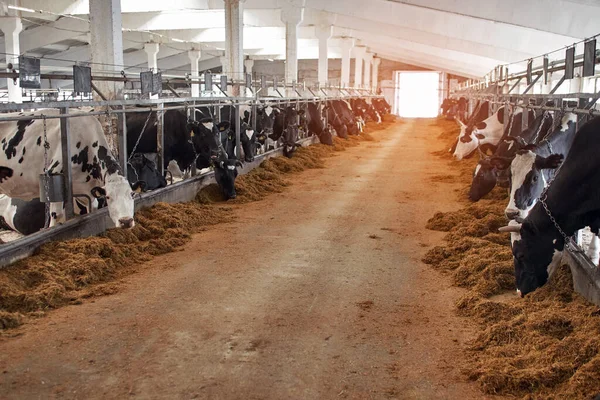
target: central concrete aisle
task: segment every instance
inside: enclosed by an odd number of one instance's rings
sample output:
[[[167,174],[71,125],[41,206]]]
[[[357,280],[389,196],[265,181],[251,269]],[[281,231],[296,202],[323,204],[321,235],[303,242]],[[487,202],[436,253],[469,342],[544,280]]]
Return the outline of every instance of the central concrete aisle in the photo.
[[[327,169],[307,171],[292,178],[295,183],[285,193],[273,195],[264,201],[234,207],[236,222],[217,226],[195,237],[182,251],[156,258],[125,280],[119,293],[52,312],[49,316],[22,328],[22,335],[0,341],[0,398],[110,398],[327,399],[340,398],[459,399],[484,398],[475,385],[464,383],[459,370],[464,357],[462,344],[474,334],[466,321],[454,316],[452,305],[461,292],[451,288],[448,280],[419,261],[429,246],[439,243],[441,235],[424,230],[425,222],[434,212],[457,208],[454,192],[440,191],[429,178],[444,171],[446,164],[430,154],[442,146],[434,140],[439,131],[427,121],[407,121],[375,134],[379,142],[367,142],[327,160]]]

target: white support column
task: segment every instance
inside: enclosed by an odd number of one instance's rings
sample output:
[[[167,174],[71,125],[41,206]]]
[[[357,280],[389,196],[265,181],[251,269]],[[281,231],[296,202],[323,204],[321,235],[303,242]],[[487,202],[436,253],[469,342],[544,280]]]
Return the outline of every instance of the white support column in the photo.
[[[2,17],[0,20],[0,29],[4,34],[5,41],[6,65],[11,64],[13,65],[14,69],[18,69],[20,50],[20,46],[19,35],[23,28],[21,20],[19,17]],[[22,92],[18,78],[15,84],[13,79],[7,78],[8,98],[9,102],[22,103]]]
[[[222,74],[229,76],[229,69],[228,58],[225,56],[220,56],[219,58],[222,68]]]
[[[363,46],[359,46],[354,48],[355,66],[355,74],[354,87],[358,88],[362,87],[363,81],[363,59],[366,53],[367,48]]]
[[[122,31],[121,0],[89,0],[90,29],[91,39],[92,69],[118,74],[123,68],[123,44]],[[108,99],[122,98],[123,83],[117,82],[95,82],[98,88]]]
[[[285,81],[288,83],[298,80],[298,34],[297,36],[298,25],[303,21],[305,0],[285,0],[281,12],[281,20],[286,26],[286,54]]]
[[[243,7],[242,3],[246,0],[224,0],[225,6],[225,26],[226,42],[225,57],[227,58],[228,72],[228,76],[235,81],[244,81],[243,64],[244,55],[243,50]],[[240,87],[234,85],[231,90],[232,96],[238,96],[240,93]]]
[[[320,85],[326,85],[328,81],[328,42],[332,35],[332,26],[318,26],[316,29],[316,35],[319,41],[319,49],[318,72],[318,81]]]
[[[363,86],[368,89],[372,88],[371,87],[371,65],[373,60],[374,54],[372,53],[366,53],[364,57],[364,75]]]
[[[192,79],[199,79],[199,68],[198,63],[201,57],[201,51],[193,49],[188,51],[188,56],[191,62],[191,73]],[[191,97],[200,97],[200,83],[193,83],[191,86]]]
[[[374,59],[373,57],[372,68],[372,86],[376,93],[379,86],[379,78],[378,80],[379,72],[379,67],[381,63],[381,59],[376,57]]]
[[[158,69],[157,64],[157,55],[159,51],[159,44],[157,43],[147,43],[144,45],[144,49],[147,54],[148,58],[148,68],[152,70],[156,73]]]
[[[341,43],[341,52],[342,50],[341,59],[341,85],[344,87],[349,87],[350,85],[351,56],[352,50],[354,46],[354,39],[348,38],[344,38]]]

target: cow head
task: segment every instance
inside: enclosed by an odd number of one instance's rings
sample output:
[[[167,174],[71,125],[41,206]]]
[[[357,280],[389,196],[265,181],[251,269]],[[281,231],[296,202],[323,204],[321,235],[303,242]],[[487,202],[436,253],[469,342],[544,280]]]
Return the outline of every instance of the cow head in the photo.
[[[135,190],[142,191],[146,186],[145,182],[140,181],[131,185],[125,177],[117,173],[107,173],[105,179],[103,187],[94,187],[91,191],[92,196],[99,200],[104,199],[109,212],[109,216],[116,227],[121,228],[132,228],[136,225],[133,218],[134,214],[134,202]]]
[[[497,178],[493,163],[487,158],[482,158],[479,162],[475,169],[472,182],[469,193],[469,199],[474,202],[478,201],[484,196],[491,192],[497,183]]]
[[[519,151],[510,165],[512,179],[510,197],[509,203],[505,211],[507,218],[514,219],[518,217],[525,218],[536,203],[546,184],[545,178],[543,173],[545,169],[557,169],[563,161],[563,155],[559,154],[553,154],[547,157],[540,156],[529,150]]]
[[[155,163],[147,158],[142,154],[134,154],[128,162],[127,165],[127,176],[130,183],[133,184],[142,181],[146,183],[144,190],[153,190],[167,186],[167,182],[163,175],[161,175],[157,168]]]
[[[236,198],[235,181],[238,175],[237,166],[243,166],[238,160],[222,157],[219,161],[215,163],[215,179],[222,191],[224,196],[227,200]]]
[[[552,229],[537,229],[530,221],[526,220],[521,224],[512,224],[506,227],[500,228],[500,232],[510,232],[516,234],[518,239],[513,241],[512,247],[514,263],[517,293],[522,297],[547,283],[548,278],[551,272],[559,266],[562,260],[562,252],[564,248],[564,240],[558,236],[556,230]]]
[[[246,162],[251,162],[255,160],[257,145],[256,147],[257,137],[256,132],[246,123],[241,123],[241,131],[240,135],[241,143],[244,153],[244,158]]]
[[[217,159],[220,153],[221,149],[219,141],[219,127],[213,123],[212,119],[207,118],[199,121],[188,121],[188,128],[191,133],[191,139],[196,155],[196,168],[201,169],[206,168],[210,166],[213,160]]]
[[[297,142],[299,137],[298,136],[298,122],[297,124],[299,113],[295,107],[290,106],[285,110],[284,121],[284,131],[282,136],[284,149],[283,150],[284,156],[291,158],[296,150],[298,146]]]
[[[494,115],[481,122],[477,122],[470,121],[467,125],[457,119],[460,125],[461,129],[453,155],[459,161],[473,155],[477,149],[479,147],[484,144],[491,130],[503,125],[504,119],[504,108],[500,108]]]

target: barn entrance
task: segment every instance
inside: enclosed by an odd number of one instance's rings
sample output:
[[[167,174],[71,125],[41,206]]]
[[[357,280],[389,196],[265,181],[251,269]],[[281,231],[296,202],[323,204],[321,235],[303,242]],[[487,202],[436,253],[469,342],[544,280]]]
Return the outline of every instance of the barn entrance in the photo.
[[[434,72],[396,71],[394,78],[395,87],[394,106],[394,114],[407,118],[432,118],[437,117],[439,112],[442,84],[441,80],[443,75],[439,72]]]

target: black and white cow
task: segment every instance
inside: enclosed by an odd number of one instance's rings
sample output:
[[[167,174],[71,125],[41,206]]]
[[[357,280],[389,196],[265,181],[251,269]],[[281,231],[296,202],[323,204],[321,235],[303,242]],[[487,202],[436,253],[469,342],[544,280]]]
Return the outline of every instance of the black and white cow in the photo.
[[[288,106],[281,112],[277,113],[275,117],[273,139],[282,141],[283,151],[284,156],[291,158],[298,147],[302,147],[299,143],[298,128],[299,114],[305,112],[302,110],[298,111],[295,106]]]
[[[361,131],[361,125],[360,120],[356,118],[348,101],[344,100],[332,100],[331,104],[340,118],[342,122],[346,125],[348,134],[351,135],[358,135]]]
[[[326,119],[324,114],[325,112],[323,103],[309,102],[307,106],[308,113],[310,117],[309,124],[308,128],[310,132],[316,135],[319,139],[320,143],[328,145],[333,145],[332,127],[326,123]]]
[[[328,100],[325,110],[327,113],[327,118],[329,122],[333,127],[338,137],[345,139],[349,138],[348,137],[348,128],[342,119],[338,114],[333,106],[332,102]]]
[[[577,231],[589,225],[593,234],[600,234],[600,161],[597,156],[600,151],[600,143],[598,139],[600,132],[600,118],[595,118],[583,126],[576,134],[571,149],[546,194],[546,204],[556,223],[567,236],[571,236]],[[546,284],[550,273],[562,262],[562,252],[565,246],[565,241],[541,203],[539,201],[531,210],[522,224],[500,228],[504,232],[512,232],[520,235],[513,243],[512,249],[514,260],[516,284],[518,293],[523,296]]]
[[[100,122],[92,116],[70,118],[70,126],[72,149],[70,166],[73,179],[73,193],[97,197],[105,197],[110,218],[116,227],[129,228],[134,226],[134,204],[132,187],[123,175],[120,166],[110,151]],[[39,197],[39,176],[44,170],[44,126],[42,120],[28,118],[15,122],[0,122],[0,142],[4,156],[0,162],[0,192],[12,198],[28,201]],[[61,173],[63,169],[59,119],[53,118],[46,121],[48,142],[47,159],[50,173]],[[51,203],[50,210],[52,218],[50,226],[64,220],[63,203]],[[40,110],[32,113],[19,113],[5,114],[12,117],[54,116],[59,113],[55,110]],[[133,188],[143,187],[143,182],[135,182]]]
[[[244,160],[247,162],[252,162],[257,154],[257,137],[256,133],[252,128],[248,121],[245,121],[243,117],[245,110],[240,110],[240,136],[241,146],[243,153]],[[229,153],[230,158],[237,158],[236,126],[235,115],[235,108],[232,106],[221,106],[220,111],[220,117],[221,123],[226,122],[230,124],[228,129],[231,134],[229,135],[233,152]]]
[[[371,101],[373,105],[382,117],[386,115],[391,113],[391,106],[387,101],[385,98],[375,98]]]
[[[531,110],[529,113],[529,126],[526,130],[521,130],[522,122],[522,113],[515,115],[510,126],[506,128],[502,138],[498,144],[492,157],[488,157],[485,153],[481,152],[481,157],[475,169],[473,178],[469,193],[470,200],[476,202],[492,191],[494,187],[498,184],[502,187],[508,187],[508,175],[504,174],[502,168],[496,168],[496,160],[501,159],[512,159],[516,153],[519,146],[519,140],[523,143],[530,143],[535,142],[536,138],[542,138],[546,136],[548,130],[551,129],[553,120],[550,114],[543,114],[534,120],[535,114]]]
[[[142,181],[146,183],[144,190],[153,190],[166,187],[167,185],[167,181],[163,175],[158,170],[154,161],[150,160],[147,155],[140,153],[136,153],[128,160],[127,167],[127,177],[130,183],[135,182]]]
[[[466,124],[457,118],[456,120],[459,124],[461,129],[459,134],[455,142],[450,151],[458,160],[462,160],[464,158],[468,158],[477,151],[478,143],[473,142],[473,136],[472,134],[477,124],[481,124],[484,121],[489,118],[489,109],[490,103],[487,101],[482,101],[477,104],[472,115],[468,119]],[[460,149],[457,153],[457,151],[460,144]]]
[[[564,157],[568,155],[576,135],[577,116],[572,113],[567,113],[563,117],[559,126],[549,135],[545,139],[534,145],[525,147],[517,152],[513,159],[502,159],[495,161],[498,168],[510,169],[511,183],[509,203],[504,212],[508,219],[524,219],[536,203],[546,185],[553,177],[556,170]]]

